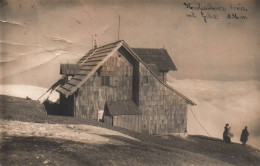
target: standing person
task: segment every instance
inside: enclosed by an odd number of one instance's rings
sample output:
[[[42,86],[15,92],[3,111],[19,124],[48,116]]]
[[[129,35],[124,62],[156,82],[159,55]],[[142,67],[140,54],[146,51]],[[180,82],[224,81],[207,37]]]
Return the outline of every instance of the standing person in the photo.
[[[227,143],[231,143],[231,138],[233,137],[233,133],[231,131],[231,126],[229,126],[228,130],[227,139]]]
[[[228,134],[229,124],[227,123],[224,128],[223,137],[224,142],[228,143]]]
[[[240,139],[240,141],[243,143],[241,144],[245,146],[248,139],[249,133],[247,129],[247,126],[245,126],[245,127],[242,131]]]

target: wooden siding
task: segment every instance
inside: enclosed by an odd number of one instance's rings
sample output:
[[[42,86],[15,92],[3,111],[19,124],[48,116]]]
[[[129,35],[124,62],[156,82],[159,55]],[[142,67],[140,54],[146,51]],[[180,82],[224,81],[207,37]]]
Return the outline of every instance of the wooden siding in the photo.
[[[131,100],[135,102],[143,115],[123,115],[110,117],[105,115],[104,118],[104,122],[112,125],[117,126],[138,132],[143,132],[153,134],[184,133],[187,129],[187,101],[182,97],[168,88],[157,80],[151,72],[140,63],[133,59],[133,57],[123,49],[119,49],[116,53],[105,62],[96,73],[89,78],[79,89],[75,94],[75,100],[69,99],[66,100],[74,105],[67,110],[71,113],[72,108],[74,116],[98,120],[98,110],[105,110],[105,103],[109,101],[127,101]],[[109,86],[101,86],[101,76],[109,76]],[[69,82],[77,81],[78,78]],[[65,100],[61,98],[63,104]],[[65,103],[63,108],[67,107]]]
[[[166,75],[167,77],[167,72],[158,72],[158,73],[157,77],[162,81],[165,83],[167,83],[167,79]]]
[[[79,71],[80,67],[78,64],[60,64],[60,74],[63,75],[74,75]]]
[[[139,64],[140,64],[137,60],[136,61],[133,57],[125,48],[121,47],[119,50],[119,51],[121,55],[125,55],[125,57],[127,57],[129,62],[133,65],[132,83],[132,99],[138,107],[139,104],[139,81],[140,83],[139,76],[139,68],[140,70]]]
[[[104,116],[104,123],[109,125],[112,126],[113,124],[113,117],[109,116]]]
[[[143,113],[142,122],[142,131],[147,133],[154,134],[182,133],[186,131],[187,127],[187,105],[186,100],[171,91],[157,80],[141,63],[140,65],[140,81],[139,104],[139,110]],[[148,84],[145,79],[148,77]]]
[[[118,116],[113,116],[113,126],[116,126],[126,129],[137,132],[141,133],[142,129],[141,131],[142,123],[142,116],[140,115],[122,115]]]
[[[83,117],[87,118],[96,119],[98,114],[97,111],[100,110],[104,110],[106,100],[107,101],[124,101],[132,99],[132,89],[133,69],[133,65],[123,55],[119,57],[119,53],[117,51],[110,59],[103,64],[101,70],[97,72],[86,81],[80,88],[76,95],[77,95],[75,103],[76,105],[75,115],[78,117]],[[109,82],[110,80],[109,86],[101,86],[101,76],[109,76]]]

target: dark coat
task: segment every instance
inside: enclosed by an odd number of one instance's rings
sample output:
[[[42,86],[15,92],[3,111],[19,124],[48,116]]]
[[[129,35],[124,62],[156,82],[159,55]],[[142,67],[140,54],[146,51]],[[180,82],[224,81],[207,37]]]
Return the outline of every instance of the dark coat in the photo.
[[[229,131],[228,126],[225,126],[223,134],[223,138],[224,142],[229,143],[231,143],[230,136],[229,138],[228,133]]]
[[[223,134],[223,140],[228,134],[228,128],[229,127],[225,126]]]
[[[240,141],[242,142],[246,142],[248,139],[249,134],[247,130],[248,129],[243,129],[242,133],[241,134]]]

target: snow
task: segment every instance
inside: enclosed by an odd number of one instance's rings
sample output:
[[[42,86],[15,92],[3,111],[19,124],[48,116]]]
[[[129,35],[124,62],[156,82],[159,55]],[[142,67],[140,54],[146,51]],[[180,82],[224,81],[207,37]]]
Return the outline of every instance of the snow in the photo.
[[[28,85],[9,84],[8,84],[0,84],[0,94],[3,95],[13,96],[15,97],[26,98],[27,96],[30,98],[34,100],[38,100],[41,95],[45,93],[48,89],[46,88],[36,86]],[[43,96],[40,100],[41,101],[42,101],[48,97],[49,93],[50,95],[49,98],[49,100],[53,102],[57,101],[59,98],[59,93],[55,91],[54,91],[50,94],[50,91],[48,93]]]
[[[42,137],[60,139],[70,140],[78,142],[94,144],[126,144],[119,141],[120,140],[111,142],[109,138],[106,137],[114,135],[122,137],[133,140],[138,141],[138,140],[132,137],[122,133],[112,130],[104,128],[88,125],[79,125],[73,124],[75,125],[69,124],[71,125],[59,124],[45,124],[28,122],[12,121],[8,121],[4,120],[0,122],[1,126],[2,132],[4,132],[8,135],[17,136],[29,136]]]

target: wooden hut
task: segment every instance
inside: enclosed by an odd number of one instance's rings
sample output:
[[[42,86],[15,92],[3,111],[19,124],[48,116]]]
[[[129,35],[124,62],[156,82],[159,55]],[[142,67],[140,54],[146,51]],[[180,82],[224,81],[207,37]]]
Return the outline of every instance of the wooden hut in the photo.
[[[59,86],[57,90],[60,94],[61,114],[66,115],[98,120],[98,116],[99,112],[104,111],[104,122],[116,126],[139,132],[154,134],[182,133],[187,130],[187,104],[194,105],[196,104],[166,83],[166,75],[169,70],[177,70],[169,55],[165,49],[133,48],[129,47],[124,41],[118,41],[105,45],[101,46],[91,50],[77,62],[79,69],[72,78],[65,83]]]
[[[129,100],[130,101],[109,101],[106,103],[103,118],[104,116],[104,123],[123,128],[134,131],[139,132],[141,132],[141,127],[142,119],[141,112],[139,111],[137,106],[133,101]]]

